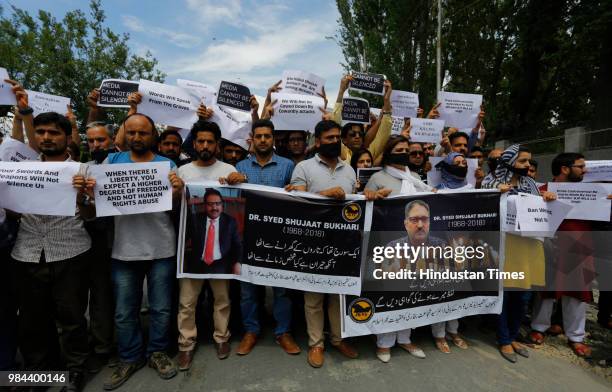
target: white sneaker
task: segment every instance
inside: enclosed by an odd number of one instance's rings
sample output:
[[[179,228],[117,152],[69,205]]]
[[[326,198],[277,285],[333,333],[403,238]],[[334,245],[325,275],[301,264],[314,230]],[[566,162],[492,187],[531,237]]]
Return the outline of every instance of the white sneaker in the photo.
[[[390,360],[391,356],[390,349],[387,349],[387,351],[382,351],[377,349],[376,351],[376,355],[378,359],[384,363],[388,363]]]
[[[423,359],[426,358],[424,351],[416,346],[412,345],[404,344],[400,344],[400,348],[401,347],[406,351],[413,356],[417,358]]]

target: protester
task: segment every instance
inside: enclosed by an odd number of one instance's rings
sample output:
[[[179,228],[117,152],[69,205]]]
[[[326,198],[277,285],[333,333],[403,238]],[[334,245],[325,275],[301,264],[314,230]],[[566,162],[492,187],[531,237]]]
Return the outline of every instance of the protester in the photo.
[[[289,157],[295,165],[296,164],[306,159],[307,143],[307,132],[303,131],[289,131],[287,138],[287,146]]]
[[[337,199],[344,199],[345,195],[355,192],[356,176],[354,170],[339,158],[341,147],[341,128],[336,122],[329,120],[323,120],[315,126],[315,145],[319,152],[312,158],[301,162],[296,166],[292,175],[291,182],[285,189],[289,191],[293,190],[306,191]],[[324,324],[324,314],[323,305],[325,295],[320,293],[304,292],[306,322],[309,339],[308,363],[313,367],[318,368],[324,364],[324,336],[323,332]],[[357,358],[358,352],[341,338],[339,296],[334,294],[328,296],[328,312],[330,324],[330,336],[332,345],[348,358]]]
[[[530,165],[528,173],[528,176],[535,180],[536,180],[537,175],[538,165],[537,161],[530,159],[529,163]]]
[[[114,306],[111,276],[112,218],[106,217],[86,222],[85,226],[92,239],[92,250],[90,259],[89,278],[89,299],[90,337],[92,349],[87,365],[89,373],[97,373],[110,361],[114,343]],[[100,164],[107,158],[108,154],[114,151],[112,147],[112,136],[110,128],[104,122],[95,122],[87,125],[86,138],[90,154],[93,160],[87,163],[91,165]]]
[[[427,156],[426,156],[421,143],[412,142],[409,146],[409,158],[408,167],[411,172],[415,173],[419,176],[422,181],[426,182],[428,169],[431,166],[427,160]]]
[[[193,148],[197,156],[196,160],[178,169],[178,173],[183,181],[202,180],[217,180],[221,178],[228,178],[232,175],[240,175],[232,165],[217,160],[216,156],[221,136],[221,131],[216,123],[200,120],[194,124],[191,130],[191,137],[193,141]],[[179,334],[179,355],[177,360],[180,370],[188,370],[191,366],[196,346],[198,334],[196,326],[196,308],[199,296],[206,281],[201,279],[181,278],[179,282],[180,289],[178,322]],[[213,311],[214,329],[213,338],[215,343],[218,359],[224,359],[228,357],[231,349],[229,344],[230,332],[228,328],[231,306],[229,294],[229,279],[207,279],[208,283],[211,289],[214,299]]]
[[[466,181],[466,177],[468,168],[466,159],[461,153],[455,152],[451,152],[441,161],[435,166],[441,168],[441,182],[435,188],[439,190],[446,190],[469,189],[474,187]]]
[[[524,357],[529,357],[529,352],[525,346],[517,341],[518,332],[525,313],[525,297],[523,291],[511,289],[520,289],[527,290],[534,286],[544,286],[544,251],[542,242],[534,238],[522,237],[518,235],[506,234],[504,272],[523,272],[526,279],[504,279],[504,289],[503,308],[498,320],[497,335],[500,353],[504,358],[513,363],[517,361],[516,353]],[[513,194],[520,192],[535,195],[541,195],[547,201],[556,199],[556,194],[549,192],[540,192],[535,183],[527,174],[531,157],[531,153],[525,148],[515,144],[506,149],[499,159],[495,171],[486,176],[481,186],[486,189],[498,189],[502,192]]]
[[[370,200],[397,195],[411,195],[420,192],[432,191],[434,189],[421,181],[419,176],[408,169],[410,148],[408,140],[402,136],[395,136],[390,138],[385,147],[382,160],[383,170],[374,174],[365,186],[364,195]],[[425,353],[417,346],[411,342],[411,329],[400,330],[400,331],[381,334],[376,335],[377,343],[376,355],[384,363],[389,362],[391,355],[391,348],[397,344],[412,355],[418,358],[425,358]],[[406,206],[406,221],[407,223],[412,209]]]
[[[433,188],[424,183],[417,174],[410,171],[409,167],[409,153],[410,149],[408,140],[401,136],[395,136],[390,138],[385,147],[382,161],[383,169],[372,176],[366,185],[366,190],[389,192],[392,194],[413,194],[417,192],[425,192],[432,191]]]
[[[190,162],[188,158],[183,156],[181,149],[183,142],[182,137],[178,131],[174,129],[167,129],[161,133],[159,139],[159,155],[163,156],[173,161],[177,167],[181,167],[181,166]]]
[[[221,149],[221,153],[222,161],[236,167],[237,163],[243,160],[247,155],[247,151],[243,148],[238,145],[227,140],[222,138],[220,142]]]
[[[556,236],[553,240],[554,275],[552,285],[548,284],[549,291],[540,292],[536,297],[531,325],[532,331],[529,335],[529,340],[538,346],[544,342],[544,334],[551,326],[551,318],[555,301],[560,302],[562,307],[563,329],[569,345],[578,357],[591,357],[591,348],[584,343],[587,304],[593,300],[590,284],[593,277],[585,275],[584,271],[594,271],[594,244],[591,234],[592,228],[589,221],[570,219],[565,219],[557,229]],[[584,156],[580,153],[568,153],[558,154],[552,161],[553,182],[581,182],[586,172]],[[546,191],[549,185],[545,184],[539,189]],[[533,165],[530,159],[530,170]],[[580,242],[579,248],[575,245]]]
[[[476,184],[475,188],[480,188],[485,175],[483,170],[484,158],[484,150],[479,146],[473,146],[470,152],[469,158],[476,159],[478,160],[478,166],[475,172]]]
[[[488,153],[487,160],[487,165],[489,169],[489,173],[487,174],[495,173],[499,160],[504,150],[496,148],[492,150]]]
[[[258,120],[252,124],[252,136],[254,153],[244,160],[238,163],[237,170],[243,177],[235,180],[228,177],[227,182],[232,184],[236,181],[282,188],[290,183],[294,166],[293,162],[274,153],[274,124],[268,120]],[[241,306],[242,320],[245,332],[237,351],[238,355],[246,355],[250,353],[257,341],[261,330],[259,300],[259,286],[246,282],[241,282]],[[290,332],[292,311],[291,310],[292,305],[286,289],[281,287],[272,287],[274,299],[272,310],[276,324],[274,334],[277,342],[287,354],[299,354],[301,350],[294,340]]]
[[[11,255],[14,260],[19,313],[19,346],[26,370],[39,371],[57,368],[68,369],[70,373],[68,389],[81,392],[85,384],[85,364],[88,355],[87,322],[84,316],[87,304],[88,259],[90,255],[91,240],[84,226],[84,220],[95,216],[95,209],[86,191],[91,191],[93,185],[86,177],[86,167],[82,166],[78,174],[73,177],[73,186],[78,189],[76,216],[59,216],[22,214],[16,242]],[[42,162],[58,162],[71,161],[68,151],[72,130],[68,118],[53,112],[38,114],[33,120],[34,134],[29,135],[30,145],[38,151]],[[32,110],[21,109],[22,116],[31,116]],[[59,359],[60,346],[65,363],[60,366]],[[58,326],[61,332],[61,347],[58,341]]]
[[[148,366],[156,370],[161,379],[173,378],[177,372],[175,365],[166,352],[169,345],[169,332],[171,320],[171,307],[172,289],[176,268],[176,240],[174,227],[169,211],[144,214],[120,215],[114,217],[114,233],[111,268],[113,288],[115,296],[115,326],[117,333],[118,349],[120,362],[104,385],[105,390],[116,389],[128,380],[132,374],[145,365],[145,356],[148,361]],[[109,164],[144,162],[169,162],[171,169],[169,179],[172,185],[173,202],[178,202],[184,184],[174,171],[176,165],[170,160],[151,151],[156,144],[157,134],[154,122],[148,116],[137,113],[127,116],[122,125],[126,146],[130,150],[109,155],[105,162]],[[150,313],[148,343],[144,346],[139,313],[145,276],[146,278]]]
[[[363,133],[363,127],[356,124],[344,127],[342,132],[341,157],[345,162],[350,163],[353,152],[362,147],[367,147],[372,154],[375,162],[382,153],[385,145],[391,133],[392,123],[390,98],[392,90],[392,86],[390,80],[385,80],[384,87],[383,106],[381,110],[381,116],[376,125],[370,128],[369,132],[377,132],[369,145],[365,146],[364,141],[368,136]],[[342,122],[341,114],[343,105],[342,100],[352,78],[350,75],[345,75],[341,80],[336,103],[333,110],[332,119],[338,123]],[[349,128],[353,136],[349,137]],[[345,141],[351,145],[344,144]]]

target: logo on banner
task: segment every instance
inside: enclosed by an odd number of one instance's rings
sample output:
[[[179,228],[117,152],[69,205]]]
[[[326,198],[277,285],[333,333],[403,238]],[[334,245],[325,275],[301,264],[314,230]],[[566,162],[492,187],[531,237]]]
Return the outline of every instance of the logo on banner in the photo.
[[[352,302],[349,307],[350,311],[350,315],[351,319],[357,323],[364,323],[370,320],[374,313],[373,304],[369,299],[365,298],[358,298]]]
[[[345,206],[342,211],[342,215],[343,217],[346,221],[351,223],[356,221],[361,217],[361,213],[362,213],[360,205],[356,203],[350,203]]]

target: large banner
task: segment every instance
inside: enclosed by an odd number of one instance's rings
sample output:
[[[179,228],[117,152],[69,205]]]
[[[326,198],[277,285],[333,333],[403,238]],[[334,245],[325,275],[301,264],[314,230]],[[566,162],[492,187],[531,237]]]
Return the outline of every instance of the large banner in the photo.
[[[366,211],[366,203],[360,195],[353,200],[339,201],[304,193],[289,193],[277,188],[245,184],[237,187],[222,186],[217,182],[195,182],[186,184],[179,235],[177,277],[203,278],[232,278],[259,284],[316,292],[346,294],[359,294],[361,290],[362,245]]]
[[[500,313],[502,304],[500,279],[503,269],[503,241],[500,235],[500,192],[479,190],[458,193],[426,194],[388,198],[374,202],[369,236],[364,258],[362,292],[359,297],[345,296],[341,297],[342,321],[342,336],[346,337],[391,332],[460,318],[471,315],[489,313]]]

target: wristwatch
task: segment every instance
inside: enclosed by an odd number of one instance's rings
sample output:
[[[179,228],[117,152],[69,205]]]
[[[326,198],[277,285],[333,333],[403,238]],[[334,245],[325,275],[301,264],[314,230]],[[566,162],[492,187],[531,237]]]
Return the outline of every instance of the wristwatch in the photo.
[[[390,115],[393,113],[390,111],[381,111],[381,115]]]
[[[24,116],[27,115],[32,114],[34,110],[30,107],[26,107],[28,108],[18,110],[19,114]]]

